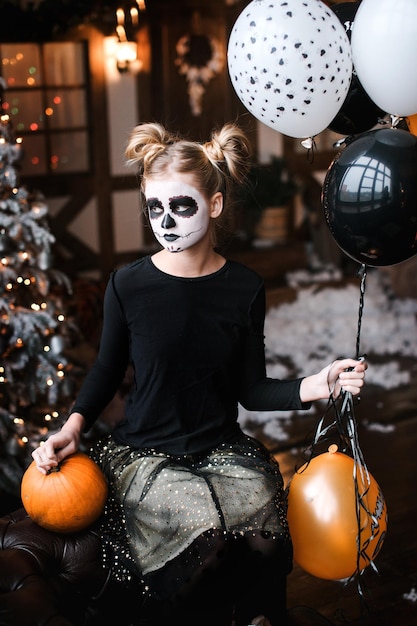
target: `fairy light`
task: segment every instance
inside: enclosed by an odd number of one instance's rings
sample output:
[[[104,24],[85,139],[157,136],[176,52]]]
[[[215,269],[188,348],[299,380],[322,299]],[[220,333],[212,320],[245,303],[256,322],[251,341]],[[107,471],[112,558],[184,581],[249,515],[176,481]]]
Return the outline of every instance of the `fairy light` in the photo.
[[[27,444],[29,441],[29,440],[27,436],[23,436],[22,435],[21,440],[23,444]]]
[[[23,339],[20,337],[16,339],[16,347],[18,348],[22,348],[24,344]]]
[[[51,413],[47,413],[45,414],[43,419],[47,422],[50,422],[57,419],[59,416],[59,412],[57,411],[52,411]]]
[[[46,381],[47,386],[51,387],[52,386],[54,385],[54,382],[52,378],[48,378]]]
[[[58,321],[60,322],[64,322],[65,320],[65,315],[63,314],[59,314],[57,317]]]
[[[50,346],[46,345],[43,347],[44,352],[49,352],[50,350]]]
[[[35,303],[32,303],[30,308],[35,311],[39,311],[40,309],[40,308],[39,304]]]

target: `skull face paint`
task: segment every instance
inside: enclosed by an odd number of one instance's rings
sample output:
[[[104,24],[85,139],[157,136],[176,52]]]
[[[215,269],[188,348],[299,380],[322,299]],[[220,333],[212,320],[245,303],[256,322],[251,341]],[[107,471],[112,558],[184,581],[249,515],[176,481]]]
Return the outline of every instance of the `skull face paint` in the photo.
[[[146,204],[152,229],[158,242],[169,252],[180,252],[196,244],[207,234],[210,224],[209,206],[206,199],[196,188],[180,180],[172,181],[150,179],[147,183],[145,188]]]

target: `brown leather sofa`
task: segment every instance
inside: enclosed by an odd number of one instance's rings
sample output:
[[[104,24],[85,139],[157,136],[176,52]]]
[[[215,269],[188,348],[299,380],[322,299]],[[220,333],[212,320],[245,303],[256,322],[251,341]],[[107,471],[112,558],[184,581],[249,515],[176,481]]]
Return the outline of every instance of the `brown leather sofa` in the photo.
[[[41,528],[28,517],[23,508],[0,518],[0,626],[138,626],[147,622],[141,620],[141,592],[140,583],[133,580],[130,589],[110,580],[109,573],[104,570],[101,564],[101,549],[100,540],[93,528],[73,535],[59,535]],[[330,626],[330,622],[308,607],[299,606],[289,610],[287,626]],[[162,626],[179,626],[175,624],[165,624]]]
[[[50,532],[40,527],[29,518],[23,509],[0,518],[0,626],[94,626],[98,625],[131,626],[137,618],[141,595],[109,580],[109,573],[104,570],[100,561],[100,539],[92,529],[70,535],[61,535]]]

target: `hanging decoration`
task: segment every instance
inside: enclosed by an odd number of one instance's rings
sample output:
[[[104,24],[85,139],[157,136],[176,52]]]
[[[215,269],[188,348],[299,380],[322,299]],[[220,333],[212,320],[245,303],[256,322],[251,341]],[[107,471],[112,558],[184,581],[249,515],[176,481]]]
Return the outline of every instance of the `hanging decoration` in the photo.
[[[202,104],[203,98],[207,84],[217,75],[222,71],[225,63],[225,56],[222,44],[216,38],[198,34],[187,34],[180,38],[176,45],[176,49],[177,57],[175,61],[179,74],[184,75],[188,84],[188,92],[191,111],[193,116],[199,116],[202,112]]]
[[[351,393],[342,391],[337,401],[330,396],[327,410],[317,426],[315,437],[309,452],[309,460],[295,473],[288,486],[288,521],[294,548],[294,557],[301,567],[316,577],[332,580],[351,579],[358,575],[358,593],[363,594],[360,577],[367,566],[377,570],[374,561],[382,547],[387,532],[387,507],[380,487],[368,470],[360,447]],[[356,359],[360,358],[360,339],[366,279],[366,266],[362,265],[359,271],[361,277],[359,310],[356,343]],[[325,442],[332,442],[327,452],[319,453],[319,447]]]

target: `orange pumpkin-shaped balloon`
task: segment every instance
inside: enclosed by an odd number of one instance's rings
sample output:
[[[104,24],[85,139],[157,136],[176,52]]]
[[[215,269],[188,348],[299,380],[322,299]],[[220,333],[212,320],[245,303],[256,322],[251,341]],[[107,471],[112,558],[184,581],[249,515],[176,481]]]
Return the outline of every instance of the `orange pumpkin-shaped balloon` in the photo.
[[[56,470],[52,470],[46,475],[41,473],[33,461],[24,474],[21,483],[21,497],[23,505],[30,518],[44,528],[59,533],[68,533],[77,532],[86,528],[98,518],[103,509],[108,493],[107,483],[103,473],[93,460],[83,453],[77,452],[61,461]]]
[[[409,130],[411,134],[417,136],[417,114],[415,114],[408,117],[406,117],[406,122]]]
[[[363,472],[363,468],[357,468],[355,485],[353,459],[345,454],[337,452],[337,446],[331,446],[328,452],[317,456],[295,473],[290,482],[288,493],[288,520],[294,551],[294,560],[307,572],[319,578],[334,580],[348,578],[361,571],[375,559],[384,541],[387,525],[387,511],[385,501],[378,485],[372,476]],[[357,502],[361,502],[358,509]]]

